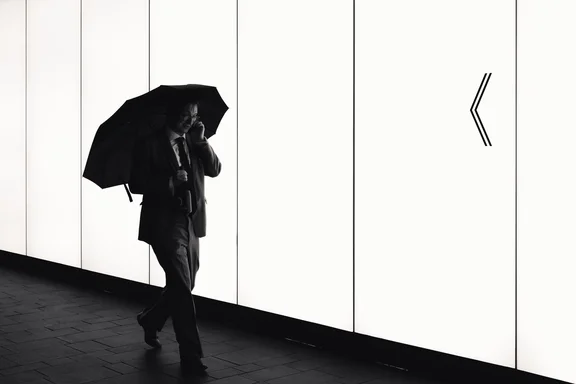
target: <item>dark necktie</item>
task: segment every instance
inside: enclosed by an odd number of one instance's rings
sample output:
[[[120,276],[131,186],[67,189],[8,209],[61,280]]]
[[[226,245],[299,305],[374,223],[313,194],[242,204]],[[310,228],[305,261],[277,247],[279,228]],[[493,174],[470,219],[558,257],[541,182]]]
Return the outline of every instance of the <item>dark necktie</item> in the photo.
[[[190,165],[188,161],[184,147],[184,138],[179,136],[176,140],[178,148],[180,162],[182,165],[183,169],[190,173]]]
[[[183,169],[187,171],[188,177],[188,182],[182,185],[188,188],[191,194],[192,206],[188,208],[190,208],[192,213],[196,211],[196,197],[194,187],[192,181],[192,173],[191,166],[188,160],[184,147],[184,138],[179,136],[176,140],[178,148],[178,153],[180,161]],[[185,194],[185,191],[181,192]]]

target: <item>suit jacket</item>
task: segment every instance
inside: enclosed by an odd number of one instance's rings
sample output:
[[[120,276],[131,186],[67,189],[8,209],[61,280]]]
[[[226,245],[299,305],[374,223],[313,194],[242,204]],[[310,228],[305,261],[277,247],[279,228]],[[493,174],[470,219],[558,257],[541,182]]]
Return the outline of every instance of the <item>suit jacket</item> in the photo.
[[[135,146],[129,188],[132,193],[143,195],[138,239],[152,245],[170,237],[175,215],[181,214],[174,188],[169,181],[171,176],[175,176],[178,169],[178,161],[170,143],[169,138],[164,128],[137,142]],[[198,143],[192,143],[190,135],[186,135],[186,140],[190,153],[190,159],[192,174],[188,174],[188,181],[195,189],[197,211],[191,214],[193,227],[197,237],[204,237],[206,233],[206,201],[204,191],[204,176],[214,177],[218,176],[221,170],[221,162],[206,139]]]

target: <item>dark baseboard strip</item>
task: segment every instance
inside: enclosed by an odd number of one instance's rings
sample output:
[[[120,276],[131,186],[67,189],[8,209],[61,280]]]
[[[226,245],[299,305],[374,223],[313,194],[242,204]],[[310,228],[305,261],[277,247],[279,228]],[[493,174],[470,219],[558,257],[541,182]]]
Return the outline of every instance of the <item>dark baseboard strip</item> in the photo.
[[[375,362],[382,365],[400,368],[420,376],[452,383],[490,383],[495,382],[533,384],[559,384],[564,382],[508,368],[456,356],[349,332],[216,300],[195,296],[198,317],[215,322],[230,324],[255,333],[264,334],[282,339],[288,338],[316,346],[316,348],[326,350],[356,359]],[[101,291],[145,304],[153,297],[159,294],[160,288],[144,284],[22,255],[0,251],[0,266],[6,267],[73,285]]]

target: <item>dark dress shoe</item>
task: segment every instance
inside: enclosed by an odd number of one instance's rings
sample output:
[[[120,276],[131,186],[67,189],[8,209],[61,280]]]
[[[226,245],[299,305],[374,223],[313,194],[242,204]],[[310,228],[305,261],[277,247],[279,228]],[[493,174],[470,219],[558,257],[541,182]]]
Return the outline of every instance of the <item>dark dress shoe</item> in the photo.
[[[137,315],[137,321],[139,325],[143,327],[145,333],[145,337],[144,339],[147,344],[155,348],[159,348],[162,346],[158,339],[156,329],[152,328],[148,328],[143,325],[141,321],[142,312]]]
[[[181,368],[184,373],[205,374],[208,367],[202,363],[200,359],[198,358],[186,358],[182,359],[182,357],[180,361]]]

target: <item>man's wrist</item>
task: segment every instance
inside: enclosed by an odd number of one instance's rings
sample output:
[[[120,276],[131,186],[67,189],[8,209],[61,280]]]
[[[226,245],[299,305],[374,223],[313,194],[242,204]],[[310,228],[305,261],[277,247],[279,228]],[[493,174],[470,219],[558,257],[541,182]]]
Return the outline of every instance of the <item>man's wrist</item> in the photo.
[[[194,139],[192,141],[192,145],[196,146],[200,146],[208,142],[206,138],[203,138],[198,140]]]

